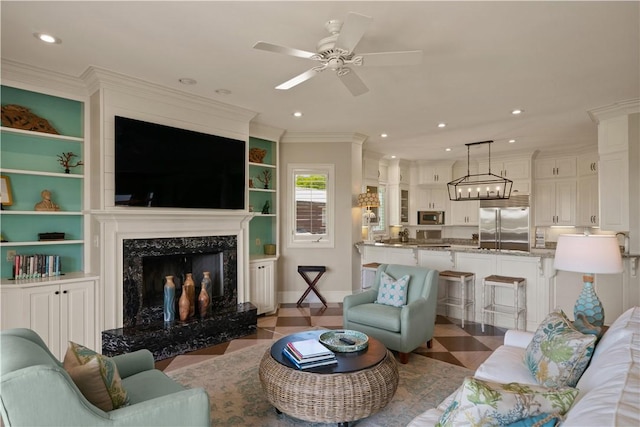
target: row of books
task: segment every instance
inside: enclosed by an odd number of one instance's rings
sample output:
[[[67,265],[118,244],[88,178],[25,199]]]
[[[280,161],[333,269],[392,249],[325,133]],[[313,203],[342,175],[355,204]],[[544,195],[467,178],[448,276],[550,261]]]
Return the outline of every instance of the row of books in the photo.
[[[27,279],[47,277],[57,276],[61,275],[61,259],[60,255],[35,254],[33,255],[15,255],[13,269],[13,273],[14,279]]]
[[[283,348],[283,354],[299,369],[306,369],[310,368],[337,364],[337,360],[335,354],[323,345],[316,339],[309,339],[300,341],[290,342]]]

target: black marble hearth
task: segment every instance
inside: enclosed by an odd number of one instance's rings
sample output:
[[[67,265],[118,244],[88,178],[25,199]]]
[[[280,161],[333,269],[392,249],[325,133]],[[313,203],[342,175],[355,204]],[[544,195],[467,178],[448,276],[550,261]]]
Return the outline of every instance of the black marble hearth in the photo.
[[[163,322],[115,329],[102,332],[102,353],[108,356],[113,356],[142,349],[147,349],[151,351],[156,361],[161,360],[255,333],[257,328],[257,308],[250,303],[242,303],[231,309],[222,310],[206,319],[194,319],[183,322],[177,321],[167,325]]]
[[[123,241],[123,328],[102,331],[102,353],[111,356],[146,348],[152,352],[156,361],[254,333],[257,328],[257,309],[251,303],[237,303],[237,235],[141,239],[128,239]],[[187,273],[192,273],[196,283],[195,295],[200,294],[200,283],[203,271],[210,271],[213,283],[209,310],[203,318],[198,315],[185,321],[164,322],[163,311],[163,280],[166,275],[173,275],[175,284],[176,320],[178,316],[177,302],[182,292],[182,284]]]

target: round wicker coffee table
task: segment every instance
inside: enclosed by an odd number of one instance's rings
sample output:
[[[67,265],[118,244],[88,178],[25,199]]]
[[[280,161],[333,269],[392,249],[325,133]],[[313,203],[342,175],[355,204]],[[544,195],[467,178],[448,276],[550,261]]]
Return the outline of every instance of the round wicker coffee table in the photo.
[[[327,330],[304,332],[287,336],[276,342],[267,350],[262,358],[259,369],[259,377],[267,398],[276,410],[305,421],[325,423],[337,423],[345,425],[349,422],[365,418],[379,411],[387,405],[395,394],[398,384],[399,376],[395,358],[380,342],[369,336],[369,345],[367,349],[354,353],[336,353],[338,364],[325,367],[302,370],[296,369],[282,354],[282,350],[288,342],[318,337]]]

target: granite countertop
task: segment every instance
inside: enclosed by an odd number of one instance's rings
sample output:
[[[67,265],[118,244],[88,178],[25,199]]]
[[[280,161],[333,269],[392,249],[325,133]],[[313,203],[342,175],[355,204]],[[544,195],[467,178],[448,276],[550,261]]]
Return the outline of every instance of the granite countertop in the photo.
[[[532,248],[530,252],[515,250],[498,250],[480,249],[477,242],[462,240],[453,240],[431,241],[425,240],[411,239],[407,242],[402,242],[398,239],[390,239],[380,242],[361,242],[356,245],[393,248],[404,248],[414,250],[447,251],[470,253],[496,254],[547,258],[555,256],[555,249],[551,248],[547,249]]]
[[[402,242],[398,239],[390,239],[380,242],[360,242],[355,245],[395,248],[403,248],[415,250],[448,251],[468,253],[493,253],[507,255],[552,258],[555,256],[555,248],[553,243],[547,247],[543,248],[531,248],[530,252],[515,250],[492,250],[479,248],[477,242],[462,240],[463,239],[453,240],[445,239],[439,242],[422,240],[411,239],[407,242]],[[622,258],[639,258],[640,254],[622,254]]]

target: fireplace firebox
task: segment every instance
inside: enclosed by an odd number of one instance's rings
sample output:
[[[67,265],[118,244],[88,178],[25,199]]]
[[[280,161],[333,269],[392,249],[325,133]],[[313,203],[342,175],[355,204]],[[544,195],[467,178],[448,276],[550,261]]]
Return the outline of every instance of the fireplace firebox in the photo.
[[[250,303],[237,304],[237,236],[211,236],[141,239],[127,239],[123,241],[123,327],[102,332],[103,354],[110,356],[145,348],[152,352],[155,359],[159,360],[254,333],[257,325],[257,309]],[[163,290],[166,275],[173,275],[176,286],[176,303],[181,295],[185,275],[191,273],[196,284],[196,296],[199,292],[204,271],[210,271],[212,279],[211,303],[208,312],[203,318],[198,315],[185,321],[163,322]]]

